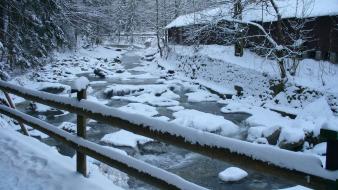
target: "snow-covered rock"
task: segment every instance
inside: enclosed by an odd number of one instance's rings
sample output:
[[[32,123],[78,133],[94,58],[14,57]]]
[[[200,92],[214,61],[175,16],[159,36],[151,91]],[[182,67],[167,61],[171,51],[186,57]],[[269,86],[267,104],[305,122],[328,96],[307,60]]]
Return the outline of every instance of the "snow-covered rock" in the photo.
[[[193,92],[185,94],[187,97],[188,95],[188,101],[191,102],[195,102],[212,101],[218,101],[220,99],[217,95],[213,94],[212,94],[209,92],[200,90],[196,92]]]
[[[113,97],[114,99],[118,99],[127,100],[133,102],[143,103],[147,103],[153,106],[165,107],[170,106],[178,106],[179,104],[179,102],[175,100],[160,96],[156,96],[156,94],[150,93],[145,93],[138,96],[119,97]]]
[[[135,134],[124,130],[120,130],[120,131],[113,133],[105,135],[101,140],[101,142],[102,142],[116,146],[124,146],[131,147],[136,149],[138,144],[143,144],[148,142],[153,141],[152,139],[138,135]]]
[[[41,113],[46,112],[51,110],[55,110],[55,109],[46,105],[37,103],[30,103],[29,107],[27,108],[33,111],[39,112]]]
[[[47,134],[46,136],[46,134],[34,129],[35,130],[32,130],[28,131],[29,135],[33,137],[37,137],[43,139],[45,139],[49,137]]]
[[[158,112],[155,107],[140,103],[131,103],[127,105],[119,108],[119,110],[124,111],[130,113],[140,114],[146,116],[150,117],[154,116],[158,114]]]
[[[245,171],[239,168],[234,167],[230,167],[225,170],[219,173],[218,176],[222,181],[229,182],[239,181],[239,180],[243,179],[248,176],[248,173]]]
[[[107,97],[118,96],[123,96],[138,93],[136,92],[141,92],[145,90],[146,89],[142,86],[138,85],[125,85],[115,84],[107,87],[104,91]]]
[[[232,122],[228,120],[224,119],[224,117],[202,112],[195,110],[190,110],[186,109],[188,110],[183,110],[173,113],[173,115],[176,119],[172,121],[174,123],[182,126],[189,127],[197,129],[204,131],[215,132],[219,132],[220,134],[228,136],[229,135],[233,135],[237,133],[239,129],[237,125],[236,125]]]
[[[313,190],[309,188],[302,186],[298,185],[293,187],[280,189],[278,190]]]

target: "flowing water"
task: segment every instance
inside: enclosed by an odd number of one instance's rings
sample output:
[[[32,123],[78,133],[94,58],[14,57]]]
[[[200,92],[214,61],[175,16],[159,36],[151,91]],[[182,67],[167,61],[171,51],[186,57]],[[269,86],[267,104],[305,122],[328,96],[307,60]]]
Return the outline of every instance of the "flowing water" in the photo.
[[[126,147],[118,147],[123,149],[131,155],[139,159],[179,175],[188,180],[211,189],[243,190],[250,189],[260,190],[284,188],[293,185],[289,182],[281,179],[277,176],[271,176],[255,171],[246,171],[250,174],[247,178],[237,182],[229,183],[224,183],[217,177],[218,173],[231,166],[230,164],[219,161],[172,146],[157,142],[152,142],[139,146],[137,150]],[[180,105],[188,109],[193,109],[218,115],[221,115],[239,125],[245,127],[241,122],[246,119],[249,115],[244,113],[223,114],[220,110],[224,105],[216,102],[204,102],[192,103],[187,101],[187,97],[183,95],[189,91],[182,90],[174,93],[181,95],[180,101]],[[153,78],[124,80],[118,78],[112,79],[104,79],[105,83],[98,83],[91,85],[94,95],[99,98],[106,98],[103,92],[109,84],[130,84],[134,85],[153,84],[157,83],[158,77]],[[59,125],[64,121],[76,123],[76,116],[73,114],[63,114],[58,111],[51,111],[40,113],[29,111],[25,108],[30,104],[27,101],[18,105],[18,108],[25,112],[37,117],[42,117],[48,122],[55,125]],[[87,134],[90,141],[103,144],[99,141],[104,135],[118,131],[118,128],[95,122],[89,122],[87,126],[91,127]],[[140,66],[140,57],[135,55],[132,51],[123,55],[122,59],[122,64],[126,70],[130,70],[136,67]],[[57,147],[60,153],[69,156],[74,156],[75,151],[57,142],[50,138],[41,140],[50,145]],[[156,189],[133,178],[130,178],[128,182],[131,189]],[[108,106],[119,107],[126,105],[131,102],[126,101],[106,99],[109,100]],[[159,114],[171,118],[173,112],[163,108],[158,108]],[[91,74],[93,73],[87,73],[80,76],[85,76],[91,81],[103,81]],[[144,72],[136,71],[128,71],[134,75],[144,74]],[[69,84],[71,81],[60,81],[65,84]],[[122,49],[127,47],[118,47]]]

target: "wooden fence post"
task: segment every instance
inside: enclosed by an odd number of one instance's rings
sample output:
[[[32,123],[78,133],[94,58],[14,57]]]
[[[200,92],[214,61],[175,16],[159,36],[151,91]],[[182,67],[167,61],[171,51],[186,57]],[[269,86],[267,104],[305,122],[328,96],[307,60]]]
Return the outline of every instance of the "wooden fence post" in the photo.
[[[325,168],[328,170],[333,171],[337,171],[338,169],[338,132],[336,131],[331,130],[327,129],[321,129],[320,136],[320,137],[326,141],[327,141],[326,158],[326,164]],[[328,189],[333,189],[338,190],[338,179],[336,179],[336,182],[331,184],[330,183]]]
[[[78,152],[76,154],[77,173],[78,172],[82,174],[86,177],[87,177],[87,166],[86,155],[82,153]],[[77,136],[81,137],[85,139],[86,137],[86,119],[84,116],[78,115],[77,116]],[[79,101],[87,98],[87,91],[88,90],[84,89],[78,92],[77,93],[77,97]]]
[[[9,105],[9,107],[14,108],[12,109],[16,109],[15,105],[11,98],[11,97],[8,92],[3,91],[4,94],[6,98]],[[24,135],[29,136],[28,130],[27,129],[23,123],[19,121],[18,120],[21,129]]]

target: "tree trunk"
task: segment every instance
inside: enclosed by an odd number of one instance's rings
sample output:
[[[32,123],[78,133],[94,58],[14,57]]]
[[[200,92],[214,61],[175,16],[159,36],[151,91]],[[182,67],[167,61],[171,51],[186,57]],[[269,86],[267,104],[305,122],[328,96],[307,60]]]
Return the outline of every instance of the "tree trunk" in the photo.
[[[156,0],[156,25],[157,45],[160,52],[160,55],[162,58],[163,54],[162,49],[160,43],[160,36],[159,31],[160,33],[159,28],[159,2],[160,1]]]
[[[276,26],[277,41],[278,44],[283,43],[285,43],[285,38],[283,32],[282,22],[282,18],[278,8],[274,0],[270,0],[271,3],[277,15],[277,28]],[[277,60],[280,70],[280,73],[282,81],[286,81],[286,76],[287,78],[285,66],[284,53],[283,51],[278,49],[280,47],[275,47],[277,48],[276,52]]]
[[[4,1],[3,0],[0,4],[0,42],[4,43],[5,41],[5,16],[6,18],[5,13],[6,2]]]
[[[242,37],[243,36],[242,31],[241,32],[237,23],[236,26],[235,26],[238,33],[236,39],[237,37],[235,44],[235,56],[243,57],[243,51],[244,47],[243,47],[244,45]],[[235,0],[234,7],[234,19],[242,20],[242,7],[241,0]]]

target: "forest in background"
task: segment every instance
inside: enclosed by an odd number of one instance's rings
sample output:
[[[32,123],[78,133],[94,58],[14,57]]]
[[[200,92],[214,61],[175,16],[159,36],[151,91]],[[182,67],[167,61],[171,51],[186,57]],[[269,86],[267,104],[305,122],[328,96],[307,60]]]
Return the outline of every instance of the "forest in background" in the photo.
[[[76,49],[79,39],[88,45],[99,44],[107,37],[114,38],[118,38],[122,35],[126,36],[130,36],[130,41],[133,42],[133,34],[143,32],[154,32],[158,29],[163,33],[163,28],[172,20],[180,15],[219,5],[223,1],[217,0],[208,1],[200,0],[160,0],[156,1],[150,0],[3,0],[0,4],[0,70],[13,71],[21,71],[25,69],[42,65],[48,60],[50,53],[56,50],[61,50]]]

